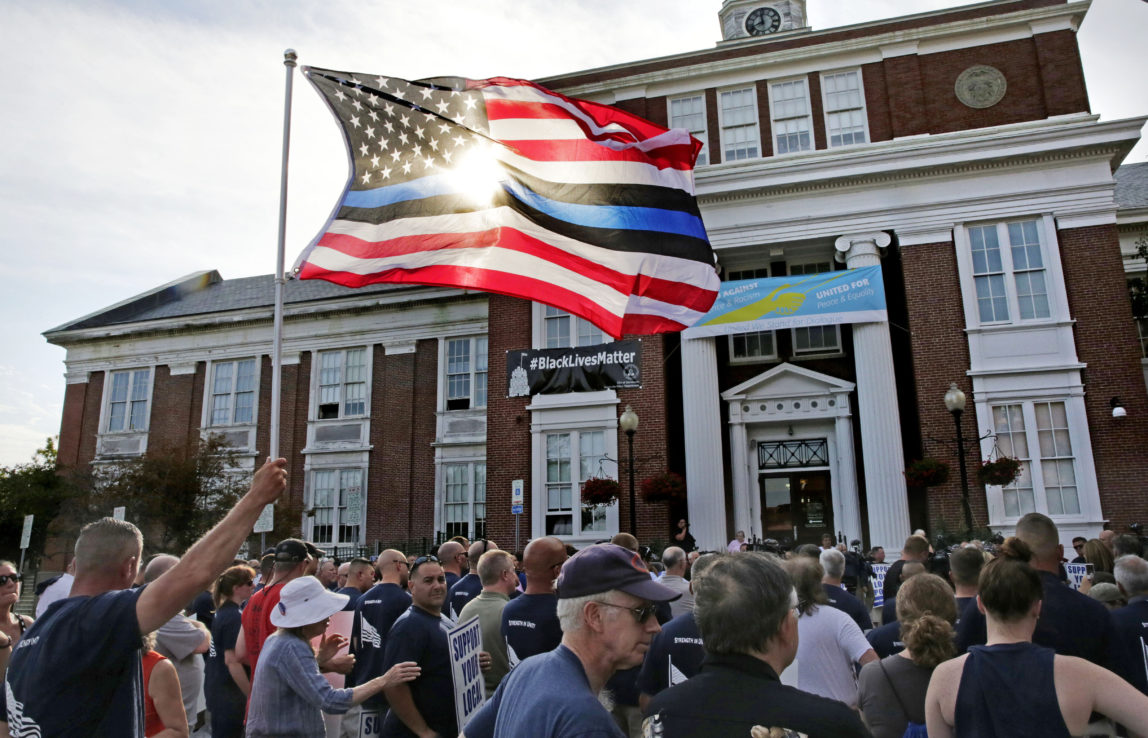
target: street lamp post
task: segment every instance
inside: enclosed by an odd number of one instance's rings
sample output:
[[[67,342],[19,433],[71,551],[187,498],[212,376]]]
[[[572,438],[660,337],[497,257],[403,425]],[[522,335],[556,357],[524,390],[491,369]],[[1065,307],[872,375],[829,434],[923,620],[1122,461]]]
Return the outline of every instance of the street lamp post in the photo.
[[[969,498],[969,490],[966,466],[966,453],[961,424],[961,416],[966,406],[966,397],[954,381],[944,396],[944,403],[948,411],[953,415],[956,428],[956,440],[961,484],[962,506],[965,521],[966,531],[971,534],[973,527],[973,522]]]
[[[632,409],[628,404],[619,419],[619,427],[626,434],[628,441],[629,469],[629,506],[630,528],[631,534],[637,537],[634,461],[633,439],[639,423],[638,415]]]

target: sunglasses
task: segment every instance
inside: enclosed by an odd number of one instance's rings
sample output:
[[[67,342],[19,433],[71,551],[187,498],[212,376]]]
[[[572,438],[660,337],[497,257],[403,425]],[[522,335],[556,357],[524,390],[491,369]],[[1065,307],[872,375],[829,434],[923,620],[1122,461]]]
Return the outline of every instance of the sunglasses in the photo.
[[[426,563],[440,563],[438,557],[431,555],[417,557],[411,566],[414,568]]]
[[[1085,544],[1074,544],[1073,547],[1074,549],[1079,550],[1083,548]]]
[[[601,605],[629,611],[635,617],[637,624],[642,624],[649,620],[649,618],[655,615],[656,611],[656,605],[652,604],[647,604],[636,608],[632,608],[601,601],[594,601]]]
[[[10,582],[13,583],[19,583],[21,578],[19,574],[10,574],[8,575],[0,575],[0,586],[4,586]]]

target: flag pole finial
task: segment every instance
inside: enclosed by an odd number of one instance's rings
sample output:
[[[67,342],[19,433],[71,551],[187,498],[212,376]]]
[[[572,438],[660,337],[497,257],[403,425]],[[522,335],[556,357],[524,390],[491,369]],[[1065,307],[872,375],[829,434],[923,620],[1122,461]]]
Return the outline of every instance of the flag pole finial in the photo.
[[[291,67],[295,66],[297,58],[297,55],[294,49],[289,48],[284,51],[284,64]]]

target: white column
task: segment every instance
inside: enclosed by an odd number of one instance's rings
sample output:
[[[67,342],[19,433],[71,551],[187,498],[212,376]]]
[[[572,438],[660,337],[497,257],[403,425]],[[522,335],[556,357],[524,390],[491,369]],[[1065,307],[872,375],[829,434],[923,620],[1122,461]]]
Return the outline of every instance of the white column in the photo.
[[[859,498],[856,480],[856,462],[854,453],[852,424],[849,416],[838,416],[835,420],[835,437],[837,453],[837,462],[834,494],[840,505],[840,514],[838,526],[845,534],[849,542],[862,536],[862,530],[859,506]]]
[[[748,538],[754,530],[760,537],[760,514],[754,516],[753,495],[751,490],[755,489],[750,480],[748,453],[748,441],[746,427],[742,421],[730,424],[732,498],[734,530],[745,530]]]
[[[701,549],[720,550],[727,540],[720,401],[715,338],[708,337],[696,339],[681,339],[683,411],[688,509],[691,531]]]
[[[911,533],[905,480],[902,441],[890,334],[887,322],[853,324],[854,358],[857,377],[858,407],[863,445],[865,482],[869,520],[870,546],[882,546],[893,553],[900,550],[906,537]],[[880,265],[881,250],[890,244],[891,236],[883,231],[842,236],[836,240],[837,259],[851,268]]]

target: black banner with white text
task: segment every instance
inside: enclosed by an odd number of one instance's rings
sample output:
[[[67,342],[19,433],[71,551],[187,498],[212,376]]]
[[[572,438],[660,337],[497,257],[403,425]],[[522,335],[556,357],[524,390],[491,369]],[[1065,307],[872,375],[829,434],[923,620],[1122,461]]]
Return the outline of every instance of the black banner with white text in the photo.
[[[507,352],[508,396],[512,397],[573,392],[584,392],[623,388],[641,388],[641,339],[631,339],[610,343],[573,348],[530,350],[513,350]]]

